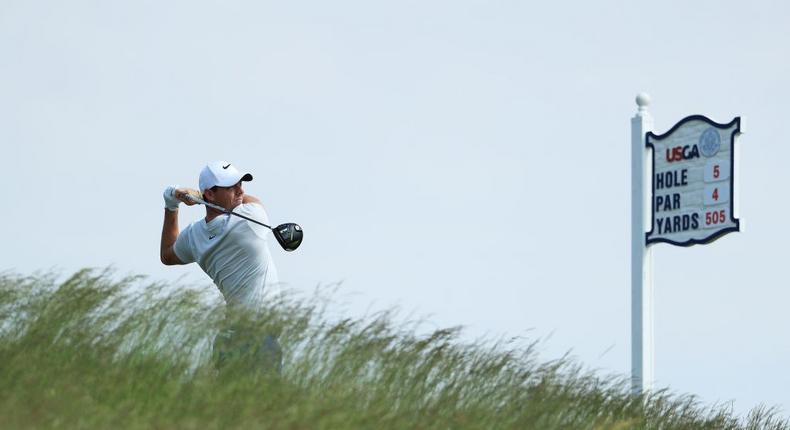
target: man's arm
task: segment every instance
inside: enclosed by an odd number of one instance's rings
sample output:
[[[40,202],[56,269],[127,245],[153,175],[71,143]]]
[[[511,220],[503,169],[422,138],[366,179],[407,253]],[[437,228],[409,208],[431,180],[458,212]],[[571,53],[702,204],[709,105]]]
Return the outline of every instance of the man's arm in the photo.
[[[160,245],[160,259],[163,264],[168,265],[175,265],[184,264],[175,253],[174,249],[174,245],[177,239],[179,233],[178,224],[178,210],[172,211],[168,209],[165,209],[165,213],[162,233]]]
[[[160,245],[160,259],[163,264],[168,265],[186,264],[179,259],[174,250],[174,245],[179,235],[178,220],[178,208],[180,203],[184,202],[190,205],[195,204],[190,200],[185,198],[185,194],[199,194],[197,190],[185,188],[167,187],[163,194],[165,202],[165,213],[162,233]]]

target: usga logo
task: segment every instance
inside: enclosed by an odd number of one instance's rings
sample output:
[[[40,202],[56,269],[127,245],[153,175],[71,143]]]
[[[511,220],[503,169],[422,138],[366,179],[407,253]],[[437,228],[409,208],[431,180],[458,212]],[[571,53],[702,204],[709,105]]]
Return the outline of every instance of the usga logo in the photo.
[[[699,158],[699,150],[697,145],[693,145],[691,146],[688,145],[684,146],[680,146],[666,149],[666,158],[667,162],[681,161],[695,158]]]
[[[702,152],[705,157],[711,157],[715,155],[719,150],[721,145],[721,140],[720,136],[718,132],[714,127],[709,127],[700,137],[699,142]]]

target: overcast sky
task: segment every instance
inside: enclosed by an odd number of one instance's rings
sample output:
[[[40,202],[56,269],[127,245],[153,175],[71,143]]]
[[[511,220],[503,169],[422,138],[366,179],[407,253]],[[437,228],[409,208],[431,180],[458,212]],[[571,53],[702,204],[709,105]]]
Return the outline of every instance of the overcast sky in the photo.
[[[186,277],[199,286],[209,282],[198,266],[163,267],[158,258],[165,185],[197,186],[198,171],[210,160],[225,159],[256,176],[245,191],[262,198],[273,222],[297,221],[305,228],[305,241],[296,253],[272,249],[282,280],[300,292],[341,281],[351,314],[395,306],[427,317],[437,327],[465,325],[469,336],[523,336],[543,340],[541,355],[553,359],[568,351],[586,365],[606,373],[630,373],[630,124],[638,91],[650,92],[656,132],[662,133],[688,114],[704,114],[722,123],[742,115],[740,202],[744,229],[706,246],[680,248],[662,244],[654,246],[656,385],[699,395],[706,404],[733,401],[739,412],[764,402],[790,412],[790,323],[786,249],[790,150],[786,138],[790,43],[786,31],[790,7],[782,1],[544,2],[494,1],[134,1],[1,1],[0,6],[0,115],[4,192],[0,268],[26,273],[54,267],[67,273],[83,267],[115,266],[119,271],[146,274],[159,281]],[[202,216],[199,208],[181,209],[181,227]]]

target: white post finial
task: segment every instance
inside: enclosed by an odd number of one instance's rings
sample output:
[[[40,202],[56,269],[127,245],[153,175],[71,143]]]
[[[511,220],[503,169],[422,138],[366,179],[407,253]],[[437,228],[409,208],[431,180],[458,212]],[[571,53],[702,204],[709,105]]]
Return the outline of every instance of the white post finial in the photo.
[[[636,104],[637,104],[639,108],[639,112],[646,112],[648,107],[651,103],[651,99],[649,95],[644,92],[640,92],[636,97]]]

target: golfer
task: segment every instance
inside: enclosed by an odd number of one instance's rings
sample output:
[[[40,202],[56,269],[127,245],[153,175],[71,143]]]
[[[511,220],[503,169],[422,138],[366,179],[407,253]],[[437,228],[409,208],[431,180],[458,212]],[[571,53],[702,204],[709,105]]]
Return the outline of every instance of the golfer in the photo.
[[[160,259],[164,265],[175,265],[196,262],[215,283],[226,302],[226,327],[214,338],[214,363],[219,370],[232,359],[243,358],[245,364],[257,369],[280,371],[283,356],[279,344],[274,336],[257,334],[250,322],[259,315],[265,296],[278,290],[278,278],[268,245],[269,230],[254,223],[207,206],[205,218],[194,222],[179,233],[178,222],[179,203],[197,204],[186,195],[191,195],[213,204],[268,224],[268,217],[259,199],[244,193],[242,182],[253,180],[251,173],[240,173],[233,164],[225,161],[215,161],[204,167],[199,176],[199,190],[174,186],[167,187],[164,192],[165,212],[161,241]]]

